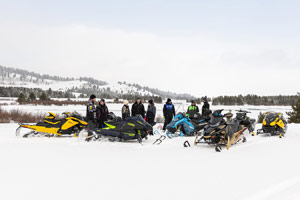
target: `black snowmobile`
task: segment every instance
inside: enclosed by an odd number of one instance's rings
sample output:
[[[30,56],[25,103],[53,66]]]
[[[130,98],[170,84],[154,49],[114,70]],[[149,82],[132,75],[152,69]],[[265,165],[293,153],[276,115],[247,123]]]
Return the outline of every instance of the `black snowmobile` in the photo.
[[[88,133],[86,137],[86,141],[93,141],[102,140],[103,138],[107,138],[111,141],[119,141],[138,140],[139,143],[142,143],[142,139],[146,139],[149,133],[153,130],[152,126],[143,119],[142,116],[129,117],[124,120],[123,120],[112,113],[110,113],[108,118],[110,119],[104,123],[106,127],[104,128],[86,129]]]
[[[248,111],[239,110],[236,115],[236,118],[232,119],[233,115],[232,113],[226,113],[224,116],[222,113],[223,110],[217,110],[213,112],[212,117],[209,122],[207,126],[204,128],[204,132],[202,137],[198,140],[199,134],[196,137],[195,141],[195,145],[202,143],[211,144],[216,146],[215,150],[219,152],[222,148],[220,147],[223,145],[227,146],[227,150],[232,145],[240,141],[246,142],[246,139],[244,135],[244,131],[248,129],[252,134],[255,128],[255,119],[250,119],[247,115]]]

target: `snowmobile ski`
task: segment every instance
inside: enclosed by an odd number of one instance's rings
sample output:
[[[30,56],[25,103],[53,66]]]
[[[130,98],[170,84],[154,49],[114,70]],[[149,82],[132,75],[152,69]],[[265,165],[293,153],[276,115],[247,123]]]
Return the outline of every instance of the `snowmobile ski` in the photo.
[[[156,140],[153,144],[153,145],[157,144],[155,145],[160,145],[166,138],[166,136],[162,135],[157,139]]]
[[[191,147],[190,143],[188,143],[190,142],[186,140],[183,145],[185,147]]]

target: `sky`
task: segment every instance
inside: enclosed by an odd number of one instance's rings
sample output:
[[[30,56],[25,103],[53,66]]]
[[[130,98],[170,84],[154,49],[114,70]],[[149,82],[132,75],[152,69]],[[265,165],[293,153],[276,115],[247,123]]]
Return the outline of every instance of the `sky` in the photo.
[[[96,1],[56,0],[47,1],[39,0],[16,1],[12,0],[0,0],[0,65],[25,69],[41,73],[72,77],[87,76],[111,82],[116,81],[124,81],[176,92],[185,92],[198,96],[236,95],[241,94],[275,95],[284,94],[293,95],[300,91],[300,11],[300,2],[289,0],[215,0],[208,1],[196,0],[125,0]]]

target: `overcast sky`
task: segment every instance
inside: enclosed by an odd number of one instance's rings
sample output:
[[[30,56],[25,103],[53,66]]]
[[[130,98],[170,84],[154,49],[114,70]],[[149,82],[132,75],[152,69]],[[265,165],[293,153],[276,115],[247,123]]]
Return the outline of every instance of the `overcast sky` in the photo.
[[[88,76],[108,81],[125,81],[177,92],[187,92],[198,96],[209,95],[207,96],[249,94],[270,95],[285,94],[296,94],[300,89],[300,2],[288,0],[215,0],[208,1],[194,0],[135,0],[114,0],[96,1],[88,0],[80,1],[70,0],[28,1],[0,0],[0,65],[26,69],[42,73],[65,76]]]

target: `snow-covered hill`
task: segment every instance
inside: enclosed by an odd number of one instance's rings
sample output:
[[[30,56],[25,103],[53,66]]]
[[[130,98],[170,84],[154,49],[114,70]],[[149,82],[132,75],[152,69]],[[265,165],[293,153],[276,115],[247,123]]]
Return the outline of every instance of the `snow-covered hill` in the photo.
[[[108,94],[113,97],[128,94],[128,95],[145,96],[160,96],[164,98],[169,97],[174,98],[178,97],[183,99],[194,98],[188,94],[178,94],[170,92],[162,91],[152,88],[141,86],[137,84],[133,84],[124,82],[108,82],[91,78],[84,77],[76,78],[68,78],[56,76],[42,75],[37,73],[19,69],[4,67],[0,65],[0,86],[24,87],[27,88],[39,88],[44,90],[48,90],[50,88],[55,91],[65,91],[70,90],[75,94],[87,93],[96,92]]]
[[[0,80],[0,86],[26,87],[27,88],[39,88],[45,90],[51,89],[57,91],[65,91],[76,88],[81,89],[81,88],[90,89],[96,88],[97,90],[104,91],[112,92],[120,94],[130,94],[151,95],[155,95],[148,91],[144,90],[140,90],[134,86],[130,86],[127,84],[123,84],[119,82],[114,82],[103,85],[99,85],[91,83],[85,80],[76,79],[74,80],[59,80],[39,79],[35,77],[29,76],[22,77],[20,74],[12,73],[8,75],[10,77],[5,77]]]

